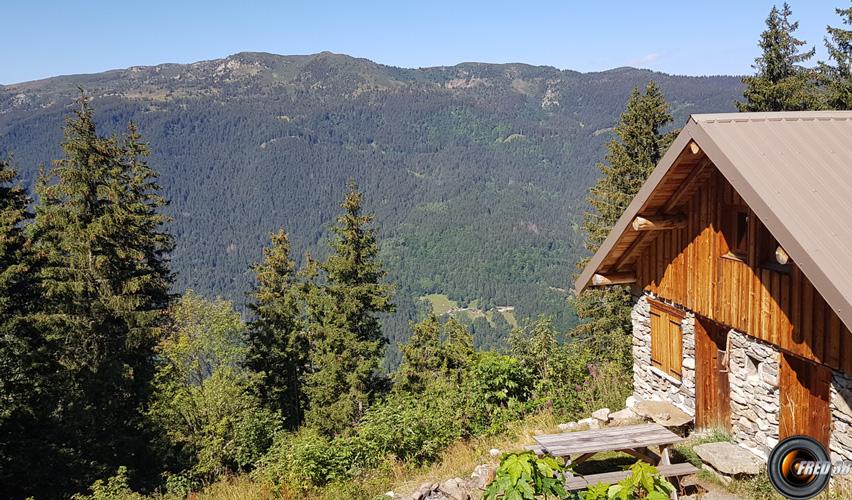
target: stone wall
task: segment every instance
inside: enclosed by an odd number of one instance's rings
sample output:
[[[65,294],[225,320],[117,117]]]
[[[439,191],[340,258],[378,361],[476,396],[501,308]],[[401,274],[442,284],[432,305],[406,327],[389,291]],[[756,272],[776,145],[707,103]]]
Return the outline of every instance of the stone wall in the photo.
[[[778,416],[780,408],[780,400],[778,384],[780,353],[776,348],[731,329],[728,334],[729,354],[729,377],[731,405],[732,435],[739,444],[766,459],[769,453],[779,440],[779,429]]]
[[[776,347],[731,329],[728,333],[728,358],[731,408],[731,432],[735,442],[765,459],[779,440],[779,415],[780,409],[779,370],[781,353]],[[683,344],[682,380],[679,381],[651,366],[650,303],[646,294],[637,299],[632,311],[632,337],[634,397],[638,399],[669,401],[691,415],[695,415],[695,316],[687,310],[681,324]],[[832,378],[830,401],[832,420],[830,447],[832,460],[852,460],[852,378],[836,371]]]
[[[642,296],[635,304],[631,315],[633,332],[633,362],[634,396],[639,399],[669,401],[689,414],[694,416],[695,408],[695,367],[694,314],[687,312],[681,324],[683,343],[682,379],[678,380],[653,367],[651,361],[650,312],[650,304],[647,296]]]
[[[829,443],[832,460],[852,460],[852,407],[852,379],[836,370],[833,374],[830,392],[830,407],[832,418],[832,429]]]

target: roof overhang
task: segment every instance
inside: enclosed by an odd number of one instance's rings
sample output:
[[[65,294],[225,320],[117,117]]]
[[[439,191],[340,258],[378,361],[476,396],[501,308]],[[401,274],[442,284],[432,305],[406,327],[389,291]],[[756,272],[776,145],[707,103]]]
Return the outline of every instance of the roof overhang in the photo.
[[[761,175],[784,175],[774,169],[773,158],[753,156],[756,164],[743,165],[744,151],[737,151],[729,133],[726,139],[714,129],[708,131],[707,126],[753,122],[846,122],[841,126],[815,132],[814,136],[825,132],[840,136],[827,146],[810,148],[809,155],[799,153],[809,143],[790,145],[773,143],[759,144],[764,132],[751,134],[747,139],[765,148],[776,148],[788,164],[818,176],[834,172],[837,168],[845,169],[841,178],[831,179],[842,184],[822,190],[848,194],[848,201],[852,202],[852,186],[849,175],[852,171],[852,112],[787,112],[783,113],[739,113],[692,116],[599,248],[575,281],[575,292],[579,293],[587,287],[606,259],[611,259],[613,251],[620,239],[632,229],[631,224],[634,218],[643,212],[660,184],[678,161],[685,149],[693,141],[745,201],[848,328],[852,328],[852,283],[842,269],[852,273],[852,247],[843,244],[852,237],[852,212],[845,226],[834,229],[818,228],[820,237],[803,238],[804,229],[815,231],[807,221],[782,220],[776,211],[782,203],[792,202],[780,188],[787,188],[787,193],[808,189],[808,186],[782,186],[775,192],[765,186],[757,190],[754,180]],[[814,168],[820,154],[832,157],[832,162],[823,162],[822,172]],[[852,211],[852,204],[835,203],[841,214]],[[799,199],[799,210],[816,210]],[[803,137],[801,141],[815,141],[816,137]],[[721,145],[717,137],[729,142]],[[755,173],[762,166],[766,171]],[[819,213],[809,218],[819,218]],[[786,134],[800,133],[795,130]]]

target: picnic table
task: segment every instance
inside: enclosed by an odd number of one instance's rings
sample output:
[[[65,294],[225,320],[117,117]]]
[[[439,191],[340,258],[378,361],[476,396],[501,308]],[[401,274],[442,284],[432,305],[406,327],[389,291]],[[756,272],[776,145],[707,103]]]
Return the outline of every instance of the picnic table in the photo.
[[[565,458],[567,463],[574,465],[580,464],[598,453],[612,451],[625,453],[656,466],[660,474],[666,477],[679,477],[697,472],[696,468],[690,464],[671,464],[669,452],[670,445],[683,441],[683,438],[656,423],[650,423],[556,434],[540,435],[533,437],[539,445],[530,447],[539,454],[545,454]],[[580,476],[568,476],[565,488],[572,490],[582,489],[600,482],[610,483],[617,482],[630,474],[628,470],[608,473]],[[658,447],[659,454],[648,448],[653,446]]]

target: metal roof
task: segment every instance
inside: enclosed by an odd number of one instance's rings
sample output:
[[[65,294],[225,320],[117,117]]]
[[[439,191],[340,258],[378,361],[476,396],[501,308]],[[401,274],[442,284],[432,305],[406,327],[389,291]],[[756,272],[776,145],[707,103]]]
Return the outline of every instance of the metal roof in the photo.
[[[852,111],[820,111],[814,112],[733,113],[693,115],[576,281],[575,289],[578,293],[584,289],[605,260],[612,261],[612,254],[623,250],[632,220],[650,201],[654,192],[678,161],[690,141],[694,141],[751,208],[838,315],[848,328],[852,328]]]

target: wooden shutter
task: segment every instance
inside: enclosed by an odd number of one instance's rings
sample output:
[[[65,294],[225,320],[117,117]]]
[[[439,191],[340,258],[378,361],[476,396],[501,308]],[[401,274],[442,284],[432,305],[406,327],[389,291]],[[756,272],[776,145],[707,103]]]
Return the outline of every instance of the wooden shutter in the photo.
[[[665,336],[664,331],[665,322],[660,311],[652,307],[650,312],[651,322],[651,356],[652,366],[663,369],[664,362],[668,355],[665,346]]]
[[[681,322],[684,314],[675,309],[656,302],[651,302],[650,318],[651,322],[651,357],[652,365],[671,376],[680,379],[682,375],[682,337]]]
[[[682,340],[681,319],[671,315],[667,315],[669,331],[668,341],[669,345],[669,365],[667,368],[667,373],[680,379],[682,375]]]

